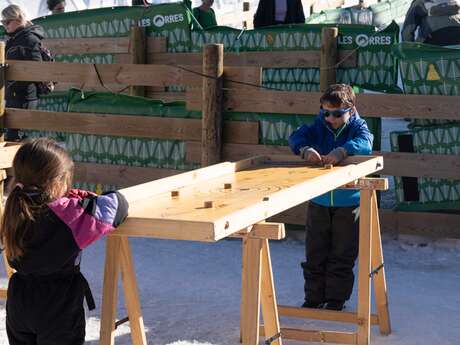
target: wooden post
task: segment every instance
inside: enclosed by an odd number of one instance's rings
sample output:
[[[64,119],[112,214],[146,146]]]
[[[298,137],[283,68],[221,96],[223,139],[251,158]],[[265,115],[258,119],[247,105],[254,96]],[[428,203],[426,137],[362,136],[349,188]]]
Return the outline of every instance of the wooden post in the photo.
[[[360,212],[359,235],[359,249],[358,272],[358,295],[357,318],[358,327],[357,332],[357,345],[370,345],[370,316],[371,280],[370,276],[371,268],[372,236],[371,228],[373,208],[372,209],[373,198],[375,198],[374,190],[364,189],[360,191]]]
[[[130,63],[135,64],[146,64],[146,46],[145,29],[137,26],[133,26],[130,30],[129,52],[130,58]],[[145,86],[130,86],[129,94],[132,96],[136,96],[145,97]]]
[[[202,116],[201,165],[204,167],[221,162],[222,140],[223,108],[223,44],[209,44],[204,46],[203,53],[203,73],[207,77],[203,77],[202,90]]]
[[[245,236],[242,239],[242,286],[241,293],[240,316],[240,343],[243,341],[244,335],[243,335],[246,330],[245,328],[247,324],[245,318],[246,306],[247,298],[246,294],[247,272],[246,274],[247,266],[248,248],[247,243],[249,237]]]
[[[0,68],[2,68],[0,72],[0,142],[4,142],[4,132],[3,134],[4,127],[4,123],[5,103],[5,94],[6,72],[4,67],[3,69],[3,67],[5,63],[5,42],[0,42]]]
[[[324,92],[327,88],[329,86],[336,83],[336,66],[338,53],[337,44],[338,32],[338,28],[334,27],[326,27],[322,29],[322,43],[320,55],[320,91]]]

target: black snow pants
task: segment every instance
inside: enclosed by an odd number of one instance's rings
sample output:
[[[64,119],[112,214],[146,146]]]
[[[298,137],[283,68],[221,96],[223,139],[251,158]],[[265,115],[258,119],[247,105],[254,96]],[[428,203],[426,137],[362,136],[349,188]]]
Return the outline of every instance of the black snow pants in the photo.
[[[90,309],[95,307],[87,281],[79,271],[75,273],[56,274],[45,276],[14,274],[9,281],[6,310],[6,327],[9,345],[83,345],[85,337],[85,314],[83,304],[85,295]]]
[[[308,209],[306,228],[306,262],[301,263],[305,281],[305,300],[310,302],[345,301],[349,299],[352,292],[354,281],[353,267],[358,254],[359,228],[359,207],[326,207],[310,202]]]

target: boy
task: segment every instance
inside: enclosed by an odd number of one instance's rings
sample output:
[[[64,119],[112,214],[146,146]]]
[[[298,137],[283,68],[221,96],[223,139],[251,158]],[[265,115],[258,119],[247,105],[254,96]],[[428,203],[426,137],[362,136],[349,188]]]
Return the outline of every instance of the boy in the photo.
[[[331,310],[343,310],[345,301],[349,299],[353,288],[354,279],[353,268],[358,253],[359,213],[359,190],[335,190],[312,199],[309,203],[306,227],[306,262],[301,263],[305,281],[305,301],[301,307],[314,308],[325,308]],[[313,124],[301,126],[289,136],[289,144],[294,154],[299,155],[308,163],[317,165],[332,164],[337,164],[350,155],[366,155],[371,153],[373,140],[373,135],[369,132],[366,122],[360,118],[355,106],[355,94],[349,85],[341,84],[330,85],[320,99],[320,112]]]

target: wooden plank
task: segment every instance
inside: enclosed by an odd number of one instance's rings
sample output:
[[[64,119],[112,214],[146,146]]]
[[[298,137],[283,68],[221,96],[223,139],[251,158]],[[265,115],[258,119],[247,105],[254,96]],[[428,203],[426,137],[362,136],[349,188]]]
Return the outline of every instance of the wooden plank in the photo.
[[[388,297],[385,271],[381,238],[380,227],[378,213],[377,197],[374,190],[371,207],[372,209],[371,230],[372,234],[371,238],[372,242],[372,246],[371,261],[373,270],[380,268],[374,275],[373,278],[375,301],[379,318],[379,323],[380,333],[384,335],[389,335],[391,332],[391,326],[389,312]]]
[[[222,160],[236,161],[254,156],[259,156],[281,154],[290,154],[290,149],[285,146],[259,145],[243,145],[223,144]],[[199,163],[200,161],[200,154],[201,148],[199,144],[195,142],[186,142],[186,157],[187,161]],[[292,157],[296,157],[293,154]]]
[[[382,230],[391,231],[399,234],[416,235],[431,238],[460,238],[460,233],[458,225],[460,222],[460,215],[456,214],[439,213],[431,212],[407,212],[387,210],[380,210],[380,217]]]
[[[6,75],[7,80],[26,81],[47,81],[52,80],[57,82],[74,83],[81,86],[81,88],[92,86],[111,85],[113,84],[147,86],[158,86],[163,87],[175,85],[180,85],[196,87],[200,87],[202,83],[202,79],[201,72],[197,66],[180,66],[176,67],[165,65],[121,64],[87,64],[52,62],[18,61],[11,60],[7,62],[9,66]],[[227,67],[224,72],[226,78],[239,81],[260,84],[261,76],[261,69],[257,67]]]
[[[280,324],[279,320],[273,276],[271,260],[268,240],[266,239],[262,241],[261,262],[261,302],[264,325],[264,332],[267,338],[276,337],[280,332]],[[282,345],[282,338],[278,338],[271,343],[273,345]]]
[[[179,174],[184,172],[180,170],[142,167],[93,163],[75,162],[74,180],[80,182],[97,183],[113,185],[117,186],[119,188],[126,188],[158,179],[167,177]]]
[[[373,210],[371,206],[374,198],[375,198],[375,193],[370,190],[364,189],[360,191],[360,209],[359,232],[359,247],[358,270],[358,288],[357,325],[357,345],[369,345],[370,341],[370,314],[371,306],[370,301],[371,295],[370,286],[371,280],[369,276],[371,269],[372,236],[371,228],[372,224]]]
[[[364,117],[384,117],[428,119],[460,120],[460,114],[455,110],[460,108],[460,96],[415,95],[383,94],[357,94],[357,108]],[[252,112],[283,114],[318,114],[320,93],[312,92],[305,92],[254,90],[243,90],[234,89],[225,91],[225,110],[229,111]],[[194,95],[195,90],[189,90],[187,94],[187,108],[191,110],[200,110],[201,105]]]
[[[350,332],[341,332],[318,330],[308,330],[293,328],[282,327],[281,331],[283,339],[288,340],[295,340],[305,342],[329,343],[350,344],[356,344],[356,333]],[[264,331],[262,326],[260,330],[261,335],[265,335],[263,333]]]
[[[246,302],[244,303],[245,309],[243,312],[245,313],[244,319],[247,325],[243,334],[243,345],[258,345],[259,343],[260,306],[261,290],[261,255],[263,240],[257,239],[248,239],[246,245],[248,246],[247,253],[247,263],[245,280],[246,286],[244,287],[245,293],[242,295],[246,297]]]
[[[355,312],[339,311],[335,311],[323,309],[316,309],[295,307],[282,305],[278,305],[279,316],[298,318],[302,318],[319,320],[340,322],[345,323],[357,324],[358,320],[357,313]],[[371,314],[371,318],[370,320],[372,325],[379,325],[379,320],[377,314]]]
[[[224,52],[224,62],[225,66],[257,66],[267,68],[287,68],[291,67],[302,68],[318,68],[320,63],[320,51],[281,51],[257,52],[242,52],[238,53]],[[147,58],[147,63],[153,64],[190,65],[202,65],[202,57],[201,53],[157,53],[155,54],[149,54]],[[339,61],[342,61],[340,67],[345,68],[357,67],[357,55],[355,51],[347,50],[339,50]]]
[[[120,247],[121,251],[120,264],[122,281],[125,299],[125,305],[128,312],[129,322],[131,333],[132,345],[147,345],[147,343],[139,296],[137,285],[135,272],[131,250],[129,244],[129,239],[126,237],[122,237]],[[103,293],[107,293],[105,289]]]
[[[118,291],[118,275],[120,267],[120,261],[121,239],[119,238],[109,236],[106,241],[106,244],[103,289],[101,318],[100,339],[100,345],[114,345],[114,341],[115,325],[117,305]]]
[[[21,146],[20,144],[16,143],[6,143],[6,145],[1,146],[0,149],[0,169],[11,168],[14,157],[16,153]]]
[[[58,39],[47,39],[43,40],[43,45],[49,49],[54,55],[61,54],[125,54],[127,55],[129,47],[129,39],[126,37],[105,37],[101,38],[80,38]],[[149,52],[165,51],[167,44],[167,39],[164,37],[149,37],[147,40],[147,48]]]
[[[171,118],[148,116],[121,115],[113,114],[81,113],[59,112],[8,108],[5,123],[6,127],[37,130],[57,131],[88,134],[161,139],[201,141],[201,120],[196,119]],[[259,126],[258,122],[236,121],[225,121],[224,130],[224,141],[255,144],[258,142]]]
[[[390,152],[375,152],[375,154],[382,155],[384,159],[385,166],[382,172],[383,175],[401,176],[422,177],[442,178],[451,179],[460,179],[460,155],[454,155],[421,154],[417,153]]]

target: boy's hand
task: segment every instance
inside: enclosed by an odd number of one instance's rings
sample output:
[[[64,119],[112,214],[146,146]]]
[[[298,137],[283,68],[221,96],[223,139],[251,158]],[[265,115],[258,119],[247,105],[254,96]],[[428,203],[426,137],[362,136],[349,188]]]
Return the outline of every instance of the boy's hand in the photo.
[[[340,147],[338,147],[330,152],[327,156],[322,156],[322,163],[325,164],[330,164],[334,165],[339,163],[348,156],[347,152],[344,148]]]
[[[302,159],[311,164],[320,164],[322,161],[321,155],[314,149],[310,147],[305,147],[300,149],[300,155]]]

